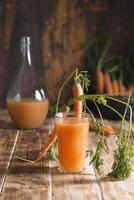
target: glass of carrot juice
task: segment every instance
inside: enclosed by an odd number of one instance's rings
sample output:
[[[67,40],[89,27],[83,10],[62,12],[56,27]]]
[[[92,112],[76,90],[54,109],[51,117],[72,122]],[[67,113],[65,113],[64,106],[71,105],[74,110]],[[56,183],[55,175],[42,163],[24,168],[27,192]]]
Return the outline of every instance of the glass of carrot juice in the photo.
[[[62,113],[57,113],[56,116],[56,129],[57,133],[58,149],[59,165],[59,169],[61,172],[68,173],[73,173],[82,172],[84,169],[86,154],[88,136],[89,128],[89,118],[85,116],[85,114],[80,118],[78,118],[74,117],[72,113],[69,113],[65,118]]]

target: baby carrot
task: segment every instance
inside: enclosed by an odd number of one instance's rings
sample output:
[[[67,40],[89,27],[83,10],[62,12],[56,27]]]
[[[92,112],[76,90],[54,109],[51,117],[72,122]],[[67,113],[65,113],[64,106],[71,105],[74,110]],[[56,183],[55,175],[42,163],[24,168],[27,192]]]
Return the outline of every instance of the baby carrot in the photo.
[[[74,116],[80,118],[81,117],[82,109],[82,102],[80,100],[76,99],[74,101],[73,108]],[[77,84],[76,82],[73,86],[73,92],[74,98],[76,98],[83,94],[83,90],[80,83]]]
[[[22,158],[18,156],[15,156],[19,159],[30,163],[34,163],[37,162],[43,158],[43,157],[47,155],[47,153],[50,148],[54,143],[57,139],[57,137],[56,126],[55,126],[49,139],[47,143],[44,147],[41,153],[38,157],[38,158],[34,160],[30,160],[23,158]],[[70,109],[68,106],[66,106],[63,112],[63,117],[65,118],[68,113]]]
[[[111,95],[113,94],[113,91],[112,84],[110,76],[107,71],[105,71],[104,76],[104,82],[105,92]]]
[[[119,88],[119,93],[123,93],[126,92],[126,89],[123,83],[121,82],[119,82],[118,88],[119,86],[118,90]]]
[[[130,86],[127,91],[130,95],[134,94],[134,87],[132,86]]]
[[[118,95],[118,82],[114,79],[112,83],[113,89],[113,93],[116,95]]]
[[[104,135],[106,136],[110,136],[114,134],[114,130],[109,124],[108,126],[104,126]]]
[[[96,90],[97,94],[102,94],[104,90],[104,78],[102,70],[98,69],[96,71],[96,77],[97,91]]]
[[[106,126],[104,124],[103,131],[104,129],[104,134],[105,136],[109,136],[114,134],[114,130],[110,125]],[[91,121],[90,124],[89,128],[91,131],[95,131],[96,127],[95,126]]]

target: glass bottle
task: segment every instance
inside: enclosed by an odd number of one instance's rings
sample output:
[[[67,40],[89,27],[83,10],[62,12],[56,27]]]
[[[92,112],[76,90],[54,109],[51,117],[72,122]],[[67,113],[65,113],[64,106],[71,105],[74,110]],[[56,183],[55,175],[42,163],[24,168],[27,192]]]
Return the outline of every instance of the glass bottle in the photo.
[[[48,110],[49,102],[42,84],[37,76],[37,74],[32,63],[30,47],[30,37],[25,37],[25,36],[21,38],[20,44],[21,62],[21,66],[15,80],[9,90],[7,96],[7,108],[12,120],[17,128],[22,129],[31,129],[40,127],[43,123],[46,117]]]

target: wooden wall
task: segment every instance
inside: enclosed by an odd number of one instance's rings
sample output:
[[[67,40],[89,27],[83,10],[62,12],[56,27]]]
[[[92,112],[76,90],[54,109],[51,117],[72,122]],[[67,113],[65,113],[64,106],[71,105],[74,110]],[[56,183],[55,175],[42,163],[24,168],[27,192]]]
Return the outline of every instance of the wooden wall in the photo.
[[[64,79],[76,66],[80,68],[83,66],[84,54],[86,43],[95,33],[98,29],[102,28],[113,36],[113,41],[112,50],[116,51],[122,40],[133,37],[134,31],[134,4],[133,0],[115,0],[111,1],[107,0],[74,0],[72,1],[66,0],[5,0],[0,0],[0,106],[4,106],[7,90],[15,78],[16,73],[20,65],[17,56],[17,47],[20,35],[30,35],[32,39],[32,53],[35,66],[47,90],[51,102],[55,101],[61,83]],[[65,93],[65,99],[71,91],[68,89]]]

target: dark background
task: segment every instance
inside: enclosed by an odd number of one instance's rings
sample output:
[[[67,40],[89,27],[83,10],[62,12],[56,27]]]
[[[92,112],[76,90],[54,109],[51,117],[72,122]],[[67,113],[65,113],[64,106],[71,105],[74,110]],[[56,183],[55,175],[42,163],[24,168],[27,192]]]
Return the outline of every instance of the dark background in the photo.
[[[5,101],[8,88],[15,78],[16,73],[20,67],[17,54],[18,49],[19,37],[22,35],[27,35],[31,36],[32,42],[32,56],[33,62],[47,90],[50,99],[52,103],[55,101],[61,83],[68,74],[76,67],[83,68],[84,58],[84,53],[87,42],[92,38],[99,29],[102,29],[111,35],[112,35],[112,42],[111,51],[117,52],[122,41],[133,38],[134,32],[134,0],[76,0],[17,0],[0,0],[0,106],[5,107]],[[65,94],[65,98],[71,92],[67,87],[68,91]]]

